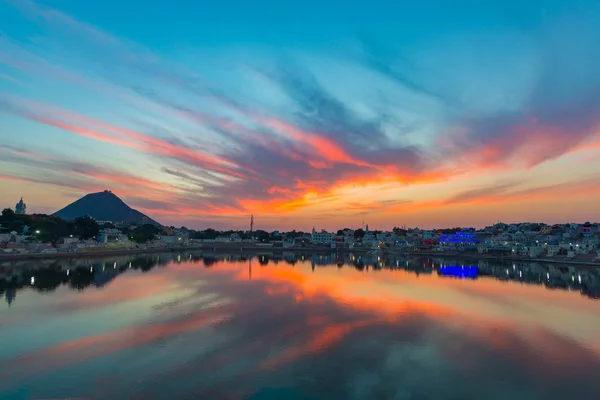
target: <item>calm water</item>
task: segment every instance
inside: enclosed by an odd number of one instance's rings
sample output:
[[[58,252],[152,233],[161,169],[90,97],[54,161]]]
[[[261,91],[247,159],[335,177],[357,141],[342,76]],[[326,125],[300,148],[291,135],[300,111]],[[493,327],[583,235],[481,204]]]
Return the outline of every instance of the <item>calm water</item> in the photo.
[[[536,264],[482,264],[469,268],[448,260],[414,259],[384,260],[329,256],[268,257],[206,256],[185,253],[95,260],[43,261],[0,264],[0,290],[7,301],[0,305],[0,399],[66,398],[221,399],[600,399],[600,302],[595,300],[599,285],[597,270],[558,269]]]

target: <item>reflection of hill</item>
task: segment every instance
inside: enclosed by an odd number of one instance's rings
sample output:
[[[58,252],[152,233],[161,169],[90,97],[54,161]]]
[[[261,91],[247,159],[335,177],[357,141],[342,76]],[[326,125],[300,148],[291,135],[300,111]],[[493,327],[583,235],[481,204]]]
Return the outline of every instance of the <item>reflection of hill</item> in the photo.
[[[5,294],[6,300],[9,305],[15,300],[16,291],[29,287],[40,292],[52,291],[62,285],[67,285],[70,289],[81,291],[93,285],[98,288],[102,287],[129,269],[148,271],[157,265],[165,265],[172,260],[153,256],[153,258],[146,256],[127,257],[114,261],[99,263],[93,260],[64,260],[48,265],[42,263],[36,267],[35,262],[27,262],[11,270],[12,274],[0,279],[0,294]]]
[[[121,271],[114,268],[104,269],[97,268],[94,272],[93,279],[93,284],[98,288],[102,287],[117,277],[121,272]]]
[[[35,276],[35,287],[38,291],[43,292],[50,292],[55,290],[60,286],[68,281],[68,277],[60,268],[52,267],[51,268],[39,270]]]
[[[81,268],[77,268],[70,276],[69,283],[69,287],[81,291],[83,290],[92,284],[94,280],[94,276],[93,273],[86,269]]]

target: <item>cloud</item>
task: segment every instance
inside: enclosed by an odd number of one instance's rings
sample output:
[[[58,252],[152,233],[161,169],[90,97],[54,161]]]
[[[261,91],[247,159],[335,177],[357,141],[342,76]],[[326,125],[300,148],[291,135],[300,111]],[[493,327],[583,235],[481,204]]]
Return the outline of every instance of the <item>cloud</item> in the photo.
[[[471,190],[459,193],[443,201],[442,204],[469,204],[510,203],[517,203],[527,201],[535,201],[554,196],[558,193],[570,193],[573,197],[577,195],[584,196],[600,191],[600,177],[594,177],[585,179],[548,185],[536,186],[525,189],[516,189],[519,183],[508,183]]]
[[[9,145],[3,145],[0,145],[0,149],[7,150],[8,150],[17,154],[23,155],[26,156],[37,156],[37,155],[27,150],[13,146]]]
[[[440,102],[444,105],[456,108],[465,108],[458,101],[419,82],[419,78],[415,78],[414,75],[418,76],[422,74],[424,67],[416,64],[413,60],[398,54],[398,52],[388,48],[378,41],[366,35],[361,35],[359,40],[362,51],[358,60],[363,63],[370,69],[384,76],[413,93]]]
[[[21,82],[15,78],[4,73],[0,72],[0,79],[1,79],[5,80],[14,84],[20,84]]]
[[[159,199],[166,202],[171,201],[178,191],[174,186],[130,174],[124,171],[96,164],[67,159],[49,154],[41,156],[39,152],[30,151],[26,152],[17,151],[15,155],[5,155],[2,160],[10,166],[15,165],[14,173],[11,177],[5,176],[0,179],[34,183],[43,183],[69,190],[73,194],[78,196],[83,192],[98,191],[106,189],[112,189],[127,200],[137,205],[138,193],[143,193],[147,202]],[[32,168],[41,172],[31,173]]]
[[[214,155],[205,153],[175,144],[167,140],[160,139],[116,126],[55,107],[45,107],[39,104],[19,107],[15,105],[9,105],[5,102],[0,101],[0,108],[29,120],[53,127],[91,139],[111,144],[177,160],[221,173],[242,177],[241,173],[235,171],[235,165],[229,161]],[[47,114],[53,114],[58,117],[47,116]],[[68,121],[56,118],[60,117]]]
[[[65,178],[54,176],[47,174],[44,176],[33,177],[22,174],[17,175],[0,175],[0,180],[4,181],[8,181],[28,183],[33,183],[43,185],[47,185],[56,187],[60,189],[66,189],[70,191],[75,191],[79,193],[100,190],[99,187],[89,182],[78,181],[71,178]]]
[[[578,149],[588,142],[600,140],[600,85],[596,73],[600,68],[600,36],[595,19],[577,15],[565,21],[552,25],[553,30],[541,33],[536,42],[539,59],[536,80],[518,108],[508,109],[483,115],[466,116],[458,120],[455,127],[440,137],[440,142],[448,145],[445,150],[461,156],[464,162],[485,167],[501,166],[505,168],[525,167],[530,168]],[[563,35],[556,32],[569,32]]]
[[[285,65],[278,65],[276,69],[266,76],[273,80],[277,85],[293,102],[296,108],[295,117],[301,126],[310,131],[319,132],[334,139],[359,145],[370,143],[381,145],[387,142],[387,138],[378,121],[363,121],[352,112],[344,103],[327,92],[318,82],[315,77],[305,69],[287,60]]]
[[[403,204],[408,204],[412,201],[404,200],[381,200],[383,201],[361,202],[351,202],[346,204],[344,208],[348,210],[364,211],[368,211],[383,210],[393,206],[397,206]]]
[[[508,190],[513,188],[519,184],[516,183],[507,183],[475,189],[462,192],[453,196],[449,198],[444,201],[445,204],[466,203],[471,201],[475,201],[484,198],[488,198],[503,194],[505,194]]]

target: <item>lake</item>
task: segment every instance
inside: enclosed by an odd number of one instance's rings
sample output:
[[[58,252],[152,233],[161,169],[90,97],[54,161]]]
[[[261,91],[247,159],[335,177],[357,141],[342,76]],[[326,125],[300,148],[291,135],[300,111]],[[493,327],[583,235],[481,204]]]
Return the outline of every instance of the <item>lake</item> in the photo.
[[[192,253],[172,253],[99,259],[47,260],[0,262],[0,291],[5,301],[0,308],[0,399],[117,398],[148,399],[489,399],[600,399],[600,303],[597,299],[600,282],[596,268],[561,267],[541,264],[455,261],[449,259],[361,257],[350,255],[227,255]]]

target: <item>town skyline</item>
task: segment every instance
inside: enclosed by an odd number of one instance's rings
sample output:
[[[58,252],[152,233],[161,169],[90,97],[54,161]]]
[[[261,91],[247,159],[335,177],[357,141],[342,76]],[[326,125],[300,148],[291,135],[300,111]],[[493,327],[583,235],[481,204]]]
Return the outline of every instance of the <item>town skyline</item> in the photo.
[[[52,213],[85,194],[110,188],[134,208],[168,225],[212,226],[218,229],[243,229],[251,213],[265,226],[281,229],[356,226],[366,219],[373,228],[401,225],[424,227],[485,226],[498,221],[600,221],[600,76],[600,32],[597,28],[600,4],[585,0],[568,7],[558,1],[539,6],[498,0],[463,8],[441,1],[372,5],[367,10],[353,3],[335,8],[310,1],[319,13],[278,4],[261,13],[241,0],[205,7],[197,3],[178,8],[163,0],[149,4],[111,0],[99,3],[17,0],[0,1],[0,204],[12,207],[21,196],[28,201],[28,212]],[[145,24],[130,24],[129,12],[135,12]],[[105,12],[126,8],[128,12]]]

